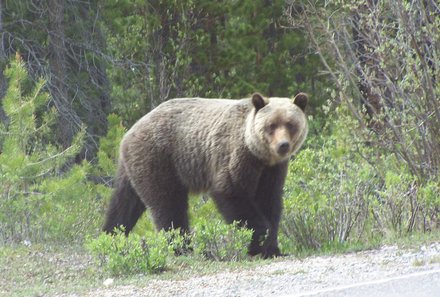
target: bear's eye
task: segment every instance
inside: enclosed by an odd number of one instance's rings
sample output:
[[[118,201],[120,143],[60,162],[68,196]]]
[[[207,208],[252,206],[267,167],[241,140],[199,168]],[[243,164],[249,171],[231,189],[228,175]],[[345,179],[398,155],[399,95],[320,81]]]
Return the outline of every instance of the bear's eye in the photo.
[[[271,125],[270,123],[269,129],[272,133],[275,129],[276,131],[277,125],[276,123],[272,123]]]
[[[294,133],[296,129],[296,125],[292,123],[288,123],[287,122],[286,127],[289,131],[293,133],[293,131]]]
[[[265,127],[265,132],[270,135],[273,135],[275,131],[277,128],[277,124],[275,123],[269,123],[271,124],[267,123],[269,124]]]

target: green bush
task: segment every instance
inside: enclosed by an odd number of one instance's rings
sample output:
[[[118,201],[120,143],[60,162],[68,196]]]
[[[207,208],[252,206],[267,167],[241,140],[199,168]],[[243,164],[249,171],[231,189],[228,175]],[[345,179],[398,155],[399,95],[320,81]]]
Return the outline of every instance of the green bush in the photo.
[[[192,237],[192,243],[196,254],[215,261],[240,261],[247,258],[247,254],[248,246],[251,241],[253,231],[239,226],[237,221],[232,224],[226,224],[220,220],[212,220],[210,221],[199,219],[194,228],[194,233]]]
[[[419,184],[416,177],[411,174],[405,164],[399,163],[395,157],[383,158],[384,166],[387,165],[387,170],[384,170],[383,181],[383,187],[377,189],[378,197],[378,201],[373,206],[372,210],[376,215],[379,224],[383,229],[385,233],[395,234],[400,237],[401,236],[416,231],[427,232],[437,227],[440,205],[440,183],[439,179],[431,180],[424,184]]]
[[[328,123],[319,136],[310,135],[307,145],[289,165],[289,172],[285,183],[284,212],[281,224],[281,243],[283,252],[293,252],[308,249],[319,249],[351,243],[369,244],[380,240],[385,236],[404,235],[413,231],[425,231],[433,229],[438,218],[439,196],[439,180],[433,180],[425,184],[419,184],[418,179],[410,171],[406,163],[400,162],[398,157],[393,154],[387,155],[382,151],[363,141],[362,131],[357,123],[345,110],[338,108],[333,116],[329,118]]]
[[[357,240],[361,238],[371,238],[375,233],[365,232],[366,228],[371,221],[370,202],[374,200],[375,190],[381,184],[373,167],[363,159],[361,154],[370,154],[370,149],[356,142],[357,138],[350,138],[349,127],[357,125],[340,111],[338,118],[329,120],[329,124],[319,136],[310,136],[308,140],[308,146],[297,155],[294,161],[289,163],[289,170],[285,185],[284,215],[281,224],[281,230],[287,238],[293,239],[295,244],[290,246],[297,250],[321,248],[330,245],[338,245],[349,240]]]
[[[142,273],[155,273],[163,271],[166,267],[167,259],[170,255],[171,250],[169,246],[167,237],[164,232],[154,233],[148,233],[146,237],[142,237],[132,232],[127,238],[123,231],[118,231],[116,235],[101,234],[98,238],[86,241],[86,248],[90,251],[97,261],[100,266],[106,271],[115,276]]]
[[[157,273],[166,269],[167,261],[172,254],[181,255],[193,250],[195,254],[207,259],[217,261],[240,261],[247,258],[247,249],[252,237],[252,230],[240,227],[238,223],[226,224],[219,220],[209,221],[198,219],[193,233],[182,235],[179,230],[152,232],[146,232],[146,236],[141,236],[136,233],[130,233],[128,237],[119,229],[115,235],[102,234],[95,239],[88,239],[85,245],[97,262],[105,271],[114,276],[142,273]]]
[[[281,230],[287,237],[295,240],[295,245],[298,250],[322,247],[334,243],[342,243],[350,239],[358,239],[368,237],[371,233],[365,233],[365,228],[370,219],[369,205],[374,196],[374,185],[376,178],[369,165],[356,163],[349,159],[334,159],[332,145],[327,143],[321,151],[306,149],[299,154],[295,161],[289,164],[289,173],[286,181],[283,219],[281,225]]]
[[[179,229],[175,229],[169,230],[166,232],[164,234],[167,239],[169,246],[169,247],[173,252],[174,250],[174,254],[178,256],[182,255],[186,255],[190,254],[193,250],[192,242],[192,234],[188,233],[182,233],[180,229],[179,227]]]

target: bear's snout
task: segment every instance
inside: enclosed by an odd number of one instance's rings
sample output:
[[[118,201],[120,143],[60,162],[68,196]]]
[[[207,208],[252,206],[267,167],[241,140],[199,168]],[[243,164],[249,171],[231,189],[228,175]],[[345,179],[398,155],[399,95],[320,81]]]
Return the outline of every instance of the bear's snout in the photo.
[[[280,156],[285,156],[290,150],[290,145],[288,141],[284,141],[280,143],[279,143],[277,151]]]

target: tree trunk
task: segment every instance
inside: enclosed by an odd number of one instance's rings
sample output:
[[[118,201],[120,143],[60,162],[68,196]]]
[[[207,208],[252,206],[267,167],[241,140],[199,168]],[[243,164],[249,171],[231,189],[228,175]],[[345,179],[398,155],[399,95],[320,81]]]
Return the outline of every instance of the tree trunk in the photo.
[[[0,123],[6,123],[7,121],[7,117],[2,107],[2,102],[4,95],[5,97],[7,87],[7,83],[3,73],[3,67],[1,67],[0,72]],[[3,65],[3,63],[6,63],[7,57],[5,50],[4,43],[4,39],[3,34],[1,34],[0,39],[0,65],[4,66]],[[4,2],[0,1],[0,32],[3,32],[3,3]]]
[[[380,96],[373,89],[378,86],[372,84],[371,78],[366,76],[365,69],[373,69],[376,76],[380,76],[381,71],[378,62],[379,60],[372,53],[372,45],[367,43],[375,38],[369,36],[374,34],[374,29],[367,26],[365,20],[361,19],[362,12],[365,12],[365,10],[372,10],[377,1],[373,0],[373,1],[370,0],[358,9],[363,11],[356,11],[353,17],[353,26],[352,30],[353,34],[355,52],[359,62],[360,66],[357,70],[359,79],[359,88],[362,95],[362,100],[361,104],[365,106],[366,111],[371,121],[381,110]],[[377,82],[383,81],[378,77]]]
[[[50,76],[48,79],[48,83],[51,95],[59,114],[57,129],[58,134],[57,139],[59,143],[66,147],[70,145],[77,129],[81,126],[81,121],[75,111],[68,96],[66,61],[66,54],[64,28],[64,16],[65,0],[48,0],[48,15],[49,19],[48,28],[49,34],[48,53]]]
[[[87,126],[87,132],[88,138],[86,139],[85,146],[81,154],[81,159],[90,159],[94,157],[98,148],[97,143],[99,142],[98,137],[104,136],[107,131],[107,116],[110,112],[111,106],[109,91],[110,88],[105,66],[105,62],[99,57],[94,56],[91,58],[83,57],[87,61],[85,70],[78,64],[73,67],[78,67],[80,72],[86,71],[88,75],[87,83],[97,92],[89,92],[95,95],[82,101],[81,116]],[[93,44],[93,50],[96,51],[106,48],[104,38],[99,28],[95,26],[95,22],[91,21],[98,9],[95,4],[86,3],[77,5],[81,5],[79,9],[80,16],[82,21],[88,25],[82,34],[86,35],[82,39]],[[73,54],[81,57],[82,53],[82,48]]]

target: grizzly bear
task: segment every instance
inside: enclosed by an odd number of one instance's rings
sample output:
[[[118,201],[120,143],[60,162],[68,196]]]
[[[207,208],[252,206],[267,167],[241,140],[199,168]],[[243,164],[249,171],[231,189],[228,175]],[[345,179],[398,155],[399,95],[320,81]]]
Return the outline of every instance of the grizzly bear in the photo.
[[[308,99],[307,94],[299,93],[294,99],[284,98],[266,98],[256,92],[251,98],[238,100],[189,98],[174,99],[163,103],[140,119],[123,137],[120,148],[119,166],[115,184],[115,188],[108,210],[103,230],[108,233],[113,233],[115,227],[123,226],[127,235],[146,208],[150,209],[155,224],[158,229],[180,228],[184,233],[189,230],[188,213],[188,193],[207,193],[214,201],[218,209],[228,223],[236,221],[253,230],[253,237],[248,249],[250,255],[261,254],[264,258],[280,255],[277,236],[282,207],[282,191],[287,171],[289,158],[296,153],[304,141],[308,131],[307,119],[304,112]]]

